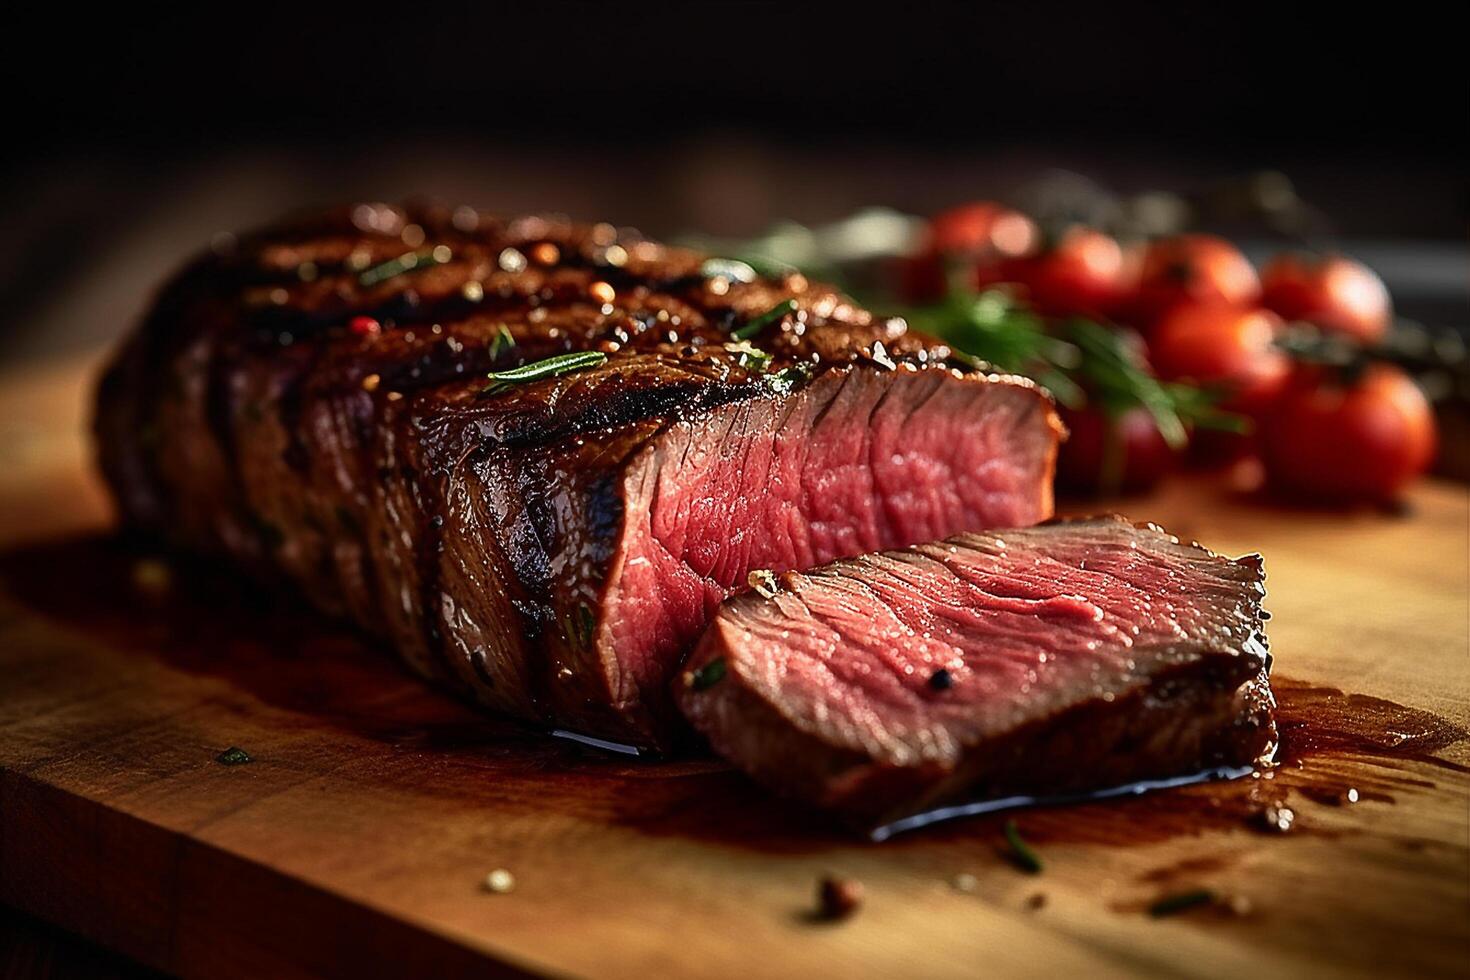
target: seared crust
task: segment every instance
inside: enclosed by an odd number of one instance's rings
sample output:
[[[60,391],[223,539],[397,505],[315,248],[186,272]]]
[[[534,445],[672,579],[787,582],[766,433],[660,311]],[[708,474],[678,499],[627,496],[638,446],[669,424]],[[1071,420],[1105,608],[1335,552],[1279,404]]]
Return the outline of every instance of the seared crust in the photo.
[[[389,639],[413,668],[521,717],[645,744],[662,742],[661,722],[621,704],[592,635],[600,622],[600,588],[623,522],[625,468],[672,426],[740,402],[781,399],[824,372],[910,370],[959,375],[946,346],[908,331],[902,320],[876,318],[833,290],[794,274],[768,279],[706,264],[705,256],[645,241],[629,231],[538,216],[503,220],[466,209],[359,205],[297,219],[220,246],[192,263],[163,289],[151,313],[116,356],[100,385],[96,423],[102,467],[127,522],[194,549],[223,552],[267,575],[291,579],[319,606]],[[607,354],[600,366],[487,394],[486,373],[580,350]],[[796,305],[751,338],[772,360],[758,367],[730,347],[733,332],[788,299]],[[1044,394],[1020,381],[990,381],[1034,398],[1037,430],[1054,444],[1059,425]],[[1049,491],[1037,490],[1036,518],[1050,513]],[[785,384],[772,378],[798,365]]]

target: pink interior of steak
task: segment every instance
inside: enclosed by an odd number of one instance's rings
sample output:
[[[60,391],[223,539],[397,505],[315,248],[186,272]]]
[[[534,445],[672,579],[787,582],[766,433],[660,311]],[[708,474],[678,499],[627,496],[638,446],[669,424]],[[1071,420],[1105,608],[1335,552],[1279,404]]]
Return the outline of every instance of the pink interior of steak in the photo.
[[[1185,661],[1209,657],[1224,661],[1220,674],[1241,685],[1258,672],[1264,651],[1257,643],[1260,566],[1224,559],[1179,543],[1160,532],[1110,520],[977,535],[837,564],[829,569],[788,576],[775,600],[732,603],[718,623],[728,667],[799,729],[893,765],[954,762],[965,745],[974,745],[1089,700],[1109,701],[1148,685],[1152,678]]]
[[[727,593],[744,585],[751,570],[808,568],[839,557],[943,537],[962,529],[1035,523],[1051,513],[1050,481],[1055,449],[1054,417],[1045,401],[1030,388],[937,370],[884,372],[854,369],[822,375],[792,399],[763,398],[724,407],[697,419],[675,424],[629,469],[624,488],[625,523],[620,552],[608,577],[599,645],[619,703],[661,703],[669,675]]]

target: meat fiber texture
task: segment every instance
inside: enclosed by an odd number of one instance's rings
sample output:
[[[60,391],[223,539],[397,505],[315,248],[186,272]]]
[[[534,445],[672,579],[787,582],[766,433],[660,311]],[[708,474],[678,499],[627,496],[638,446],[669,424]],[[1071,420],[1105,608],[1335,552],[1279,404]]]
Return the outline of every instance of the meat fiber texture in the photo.
[[[956,536],[940,542],[842,560],[806,572],[789,572],[723,603],[678,683],[680,707],[717,752],[782,793],[840,812],[859,825],[873,827],[942,806],[1010,796],[1065,795],[1253,763],[1275,751],[1263,611],[1264,575],[1259,556],[1228,560],[1152,527],[1109,518]]]
[[[115,358],[99,389],[96,420],[101,462],[125,522],[194,550],[226,555],[265,577],[294,584],[316,605],[386,639],[415,670],[499,710],[538,724],[645,747],[668,748],[682,730],[669,682],[718,603],[756,568],[787,570],[979,527],[1035,523],[1052,513],[1050,484],[1060,426],[1048,396],[1028,381],[966,370],[946,347],[795,273],[764,279],[745,266],[651,243],[626,230],[541,217],[501,220],[471,210],[363,205],[287,222],[211,250],[175,277]],[[604,362],[496,385],[486,376],[579,351]]]

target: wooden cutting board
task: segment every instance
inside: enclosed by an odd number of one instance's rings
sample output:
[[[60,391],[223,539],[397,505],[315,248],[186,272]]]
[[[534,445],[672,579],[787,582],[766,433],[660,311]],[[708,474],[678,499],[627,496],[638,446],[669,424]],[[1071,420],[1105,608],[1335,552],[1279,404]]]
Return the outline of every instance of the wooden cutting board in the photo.
[[[1470,625],[1466,488],[1433,482],[1415,490],[1405,514],[1326,515],[1270,508],[1217,482],[1187,479],[1124,509],[1230,554],[1258,550],[1266,555],[1276,672],[1298,716],[1373,716],[1381,729],[1376,750],[1307,752],[1273,781],[1179,790],[1140,799],[1020,812],[1015,817],[1046,863],[1041,875],[1026,875],[1003,857],[996,817],[944,825],[873,846],[768,795],[713,760],[641,763],[535,738],[435,694],[403,674],[388,657],[289,603],[248,591],[222,573],[176,567],[167,593],[136,586],[134,557],[106,539],[107,504],[87,468],[81,421],[86,365],[66,365],[0,383],[0,898],[161,969],[189,976],[552,974],[623,976],[1273,975],[1464,974],[1470,964],[1470,748],[1452,729],[1470,724]],[[859,913],[841,924],[811,920],[813,886],[828,871],[861,880],[867,895]],[[1146,912],[1160,896],[1209,887],[1221,902],[1160,919]],[[1250,808],[1258,798],[1284,803],[1296,816],[1289,833],[1264,833]],[[482,884],[497,867],[514,874],[514,890],[498,895]],[[1322,786],[1361,789],[1359,802],[1337,806]],[[237,745],[255,761],[226,767],[215,756]],[[1328,685],[1372,697],[1346,701],[1306,685]]]

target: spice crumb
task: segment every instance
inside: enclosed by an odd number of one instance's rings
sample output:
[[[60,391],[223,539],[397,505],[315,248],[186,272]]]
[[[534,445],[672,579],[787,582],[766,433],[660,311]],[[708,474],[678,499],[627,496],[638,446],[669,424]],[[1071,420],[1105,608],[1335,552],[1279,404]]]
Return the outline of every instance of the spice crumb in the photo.
[[[1295,818],[1295,812],[1288,807],[1279,805],[1271,805],[1264,808],[1259,815],[1260,826],[1265,830],[1278,833],[1286,833],[1292,829]]]
[[[958,891],[966,893],[970,893],[976,890],[978,882],[974,875],[966,873],[961,873],[954,876],[950,881],[951,887]]]
[[[515,889],[515,878],[511,872],[503,868],[497,868],[488,873],[484,882],[484,886],[487,891],[497,894],[507,894]]]
[[[1029,896],[1026,901],[1026,908],[1036,910],[1043,908],[1047,903],[1048,899],[1046,894],[1042,892],[1037,892]]]
[[[244,750],[238,747],[232,746],[215,757],[218,763],[228,766],[242,765],[252,762],[253,758]]]
[[[769,599],[774,598],[779,591],[779,587],[776,577],[773,572],[768,569],[758,569],[750,572],[747,577],[747,582],[750,587],[763,597]]]
[[[855,913],[862,903],[864,892],[862,884],[856,880],[831,876],[827,876],[820,880],[818,891],[818,911],[821,918],[834,921],[848,918]]]

